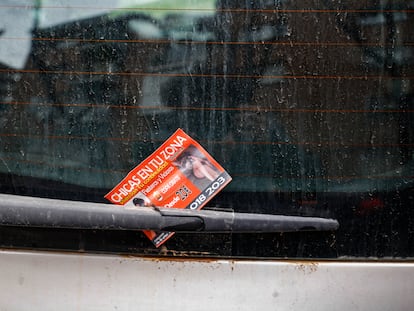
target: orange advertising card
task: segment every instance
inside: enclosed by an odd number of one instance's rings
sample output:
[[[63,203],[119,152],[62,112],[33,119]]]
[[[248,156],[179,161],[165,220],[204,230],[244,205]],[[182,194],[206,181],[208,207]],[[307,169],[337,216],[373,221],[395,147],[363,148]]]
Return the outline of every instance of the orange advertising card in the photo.
[[[124,179],[104,197],[115,204],[147,207],[174,208],[199,210],[231,181],[231,177],[211,156],[201,145],[185,133],[182,129],[179,129],[152,154],[140,164],[130,171]],[[148,230],[143,231],[156,247],[160,246],[172,236],[174,232],[156,232]]]

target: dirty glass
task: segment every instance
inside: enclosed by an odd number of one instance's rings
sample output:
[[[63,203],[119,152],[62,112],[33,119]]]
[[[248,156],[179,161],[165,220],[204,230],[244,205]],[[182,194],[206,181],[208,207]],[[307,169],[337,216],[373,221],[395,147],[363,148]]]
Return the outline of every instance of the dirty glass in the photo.
[[[240,1],[230,0],[121,0],[117,1],[61,0],[1,0],[0,6],[0,189],[2,193],[98,202],[105,202],[103,195],[121,180],[125,174],[144,159],[179,127],[201,143],[233,177],[232,183],[211,202],[211,206],[246,212],[328,217],[337,218],[341,226],[337,232],[280,234],[179,234],[167,244],[168,249],[198,255],[269,257],[368,258],[405,258],[414,256],[414,106],[414,1],[384,0],[346,1],[311,0],[301,1],[279,0]],[[56,230],[2,227],[0,244],[4,247],[29,247],[137,253],[157,253],[152,245],[138,232]]]

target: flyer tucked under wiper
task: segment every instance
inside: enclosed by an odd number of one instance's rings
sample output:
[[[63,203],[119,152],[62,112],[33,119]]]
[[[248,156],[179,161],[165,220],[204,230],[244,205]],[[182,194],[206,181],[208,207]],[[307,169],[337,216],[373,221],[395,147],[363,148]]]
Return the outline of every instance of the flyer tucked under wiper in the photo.
[[[186,134],[182,129],[179,129],[168,139],[151,155],[134,169],[115,187],[105,197],[113,203],[120,205],[127,205],[139,207],[157,207],[199,210],[232,180],[230,176],[208,153],[201,145]],[[146,230],[144,232],[157,248],[175,233],[171,232],[157,232]]]

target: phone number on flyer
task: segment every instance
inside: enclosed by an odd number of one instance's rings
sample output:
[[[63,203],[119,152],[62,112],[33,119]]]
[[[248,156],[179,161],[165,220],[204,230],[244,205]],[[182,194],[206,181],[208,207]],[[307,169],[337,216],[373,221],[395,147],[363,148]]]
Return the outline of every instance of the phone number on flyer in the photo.
[[[220,176],[207,187],[189,206],[187,206],[188,209],[195,210],[200,209],[209,199],[211,197],[219,190],[229,181],[229,177],[227,173],[225,173]]]

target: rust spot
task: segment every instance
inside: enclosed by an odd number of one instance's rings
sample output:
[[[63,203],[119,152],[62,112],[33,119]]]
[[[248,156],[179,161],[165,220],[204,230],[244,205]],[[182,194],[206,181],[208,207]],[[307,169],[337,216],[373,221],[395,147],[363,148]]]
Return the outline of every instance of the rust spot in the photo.
[[[167,249],[164,245],[159,249],[154,251],[140,252],[133,254],[118,254],[125,258],[141,258],[145,260],[158,261],[180,261],[178,262],[187,261],[213,262],[220,260],[214,257],[213,258],[214,254],[208,252],[190,251],[179,251]]]
[[[308,262],[304,261],[296,264],[296,269],[306,274],[311,274],[317,271],[319,267],[319,264],[316,262]]]
[[[195,262],[212,263],[216,263],[220,260],[216,258],[202,257],[193,257],[189,254],[185,256],[182,255],[178,256],[158,256],[154,257],[150,256],[129,256],[131,259],[131,257],[136,258],[141,258],[144,260],[152,261],[157,262]]]

